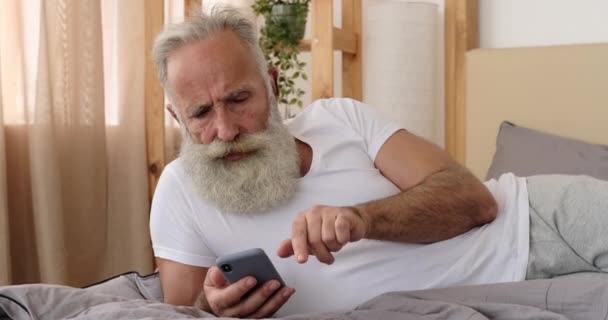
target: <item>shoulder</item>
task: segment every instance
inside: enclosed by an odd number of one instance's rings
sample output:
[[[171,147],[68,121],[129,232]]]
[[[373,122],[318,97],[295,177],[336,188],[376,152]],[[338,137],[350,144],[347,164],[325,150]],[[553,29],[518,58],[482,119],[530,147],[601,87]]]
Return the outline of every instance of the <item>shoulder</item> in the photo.
[[[216,212],[217,208],[203,199],[198,192],[192,176],[187,169],[183,159],[178,157],[174,160],[165,166],[156,187],[152,201],[152,208],[154,212],[157,207],[163,207],[167,205],[175,206],[179,205],[184,212]]]
[[[163,170],[159,179],[155,192],[154,196],[157,197],[157,193],[167,191],[178,189],[182,188],[189,178],[184,169],[183,164],[180,158],[177,158],[166,165]]]
[[[328,122],[337,123],[351,127],[355,124],[365,120],[367,118],[375,118],[381,116],[372,107],[362,102],[348,98],[328,98],[326,99],[320,99],[315,101],[306,107],[295,117],[286,121],[287,124],[307,123],[309,126],[312,121],[316,123],[320,122]]]
[[[195,190],[191,177],[187,174],[182,161],[178,158],[165,166],[155,190],[152,200],[150,214],[151,224],[157,226],[157,228],[162,229],[170,225],[179,226],[178,229],[183,230],[194,227],[194,223],[204,214],[207,218],[211,212],[214,212],[214,208],[205,203],[198,195]]]
[[[362,109],[368,109],[372,107],[362,102],[349,98],[328,98],[326,99],[319,99],[315,101],[305,108],[302,112],[303,116],[308,113],[313,114],[331,114],[337,117],[343,117],[349,113],[353,113],[361,110]]]
[[[177,158],[165,166],[157,184],[152,201],[152,213],[156,212],[159,208],[166,209],[166,207],[179,205],[182,210],[194,206],[200,206],[202,205],[201,201],[197,201],[192,178],[187,172],[184,166],[182,159]]]

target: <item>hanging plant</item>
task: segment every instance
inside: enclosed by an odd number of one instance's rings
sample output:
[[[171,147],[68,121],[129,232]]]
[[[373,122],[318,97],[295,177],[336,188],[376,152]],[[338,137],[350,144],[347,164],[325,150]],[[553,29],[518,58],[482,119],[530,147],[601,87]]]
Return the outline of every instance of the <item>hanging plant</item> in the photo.
[[[304,71],[305,63],[299,60],[300,43],[304,35],[307,20],[309,0],[256,0],[252,6],[255,13],[265,18],[265,23],[260,32],[259,44],[270,66],[279,69],[278,85],[279,89],[279,103],[286,105],[286,117],[291,117],[289,106],[297,106],[301,109],[303,105],[301,98],[304,93],[302,89],[295,87],[295,80],[299,78],[308,80]]]

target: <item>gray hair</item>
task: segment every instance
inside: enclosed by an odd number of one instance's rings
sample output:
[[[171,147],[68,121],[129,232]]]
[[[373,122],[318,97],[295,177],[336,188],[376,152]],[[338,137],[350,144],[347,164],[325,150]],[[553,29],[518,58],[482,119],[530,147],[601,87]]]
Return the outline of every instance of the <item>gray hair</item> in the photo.
[[[171,98],[168,85],[167,66],[167,59],[174,51],[183,46],[191,43],[203,40],[216,33],[223,31],[232,31],[250,48],[266,87],[270,89],[270,80],[267,72],[267,63],[257,41],[257,34],[253,23],[246,18],[238,9],[227,5],[215,5],[209,14],[201,13],[200,16],[194,17],[184,22],[167,26],[164,30],[157,35],[152,52],[154,60],[157,68],[159,79],[167,95]]]

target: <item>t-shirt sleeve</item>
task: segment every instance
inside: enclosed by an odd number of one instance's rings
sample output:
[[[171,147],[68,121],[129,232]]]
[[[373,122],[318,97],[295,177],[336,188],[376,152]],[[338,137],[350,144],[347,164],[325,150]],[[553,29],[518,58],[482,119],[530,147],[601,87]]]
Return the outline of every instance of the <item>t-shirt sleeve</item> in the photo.
[[[150,226],[151,237],[155,257],[161,258],[189,265],[204,267],[212,267],[215,263],[216,256],[209,248],[203,235],[198,230],[191,205],[187,200],[183,183],[180,179],[176,169],[170,165],[164,169],[155,191],[151,207]]]
[[[328,110],[343,120],[358,134],[363,137],[366,144],[368,156],[374,161],[377,155],[382,146],[391,135],[403,128],[395,122],[382,115],[378,110],[364,103],[352,99],[344,98],[332,99],[326,100]]]

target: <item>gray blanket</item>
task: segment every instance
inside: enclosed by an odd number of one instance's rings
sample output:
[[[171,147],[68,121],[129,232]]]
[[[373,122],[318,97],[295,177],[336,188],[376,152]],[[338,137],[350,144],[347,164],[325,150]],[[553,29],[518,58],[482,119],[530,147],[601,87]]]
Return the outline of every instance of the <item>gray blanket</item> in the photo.
[[[438,289],[419,291],[386,293],[364,303],[351,311],[343,313],[314,313],[290,316],[282,319],[409,319],[416,320],[465,319],[469,320],[486,319],[538,319],[542,320],[557,319],[608,319],[608,274],[584,273],[547,280],[526,281],[522,282]],[[147,319],[193,319],[214,317],[204,311],[191,307],[177,307],[161,303],[162,296],[157,275],[141,277],[133,273],[120,276],[100,284],[83,289],[52,285],[24,285],[0,287],[0,319]]]

